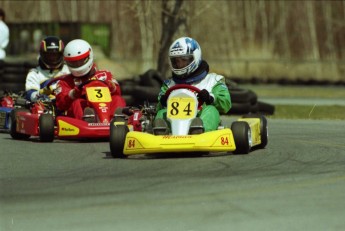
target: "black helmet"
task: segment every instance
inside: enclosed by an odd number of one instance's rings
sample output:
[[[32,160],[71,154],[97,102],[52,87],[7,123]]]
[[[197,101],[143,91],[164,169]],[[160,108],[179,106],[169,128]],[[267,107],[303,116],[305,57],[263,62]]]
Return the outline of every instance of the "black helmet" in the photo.
[[[62,65],[63,61],[64,44],[62,40],[60,38],[53,36],[49,36],[47,37],[41,41],[40,48],[40,59],[44,65],[47,69],[56,69],[60,67]]]

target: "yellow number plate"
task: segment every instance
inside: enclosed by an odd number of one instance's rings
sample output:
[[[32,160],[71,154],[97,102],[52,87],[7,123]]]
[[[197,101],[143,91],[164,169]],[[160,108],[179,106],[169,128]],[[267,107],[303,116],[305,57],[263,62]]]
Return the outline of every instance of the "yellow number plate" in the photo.
[[[106,87],[89,87],[85,90],[87,91],[88,100],[91,102],[111,102],[111,95],[109,89]]]
[[[186,119],[195,117],[196,111],[195,101],[191,98],[187,98],[173,97],[168,100],[167,109],[167,117],[171,119]]]

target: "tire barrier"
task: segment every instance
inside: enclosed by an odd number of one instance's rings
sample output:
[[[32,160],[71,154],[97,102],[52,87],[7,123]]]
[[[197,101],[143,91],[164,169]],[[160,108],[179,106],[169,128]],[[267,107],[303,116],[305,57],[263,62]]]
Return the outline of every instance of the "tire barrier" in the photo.
[[[251,90],[239,88],[237,84],[237,83],[234,82],[227,78],[226,80],[226,84],[229,90],[231,98],[232,103],[232,107],[228,113],[229,114],[237,114],[239,115],[253,113],[259,113],[267,115],[273,115],[275,110],[275,109],[274,105],[273,105],[259,101],[258,98],[257,94]]]
[[[10,92],[15,92],[15,93],[26,90],[25,89],[25,82],[27,74],[30,69],[36,67],[37,65],[37,61],[33,62],[23,61],[19,62],[9,61],[0,60],[0,96],[2,96],[5,91]]]

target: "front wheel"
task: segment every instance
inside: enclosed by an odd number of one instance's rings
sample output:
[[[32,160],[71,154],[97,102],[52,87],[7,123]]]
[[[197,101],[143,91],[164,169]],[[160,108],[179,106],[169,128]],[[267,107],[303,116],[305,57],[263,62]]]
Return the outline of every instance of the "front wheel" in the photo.
[[[126,136],[129,131],[128,126],[127,126],[124,118],[120,117],[114,117],[111,122],[110,125],[110,139],[109,137],[110,143],[110,147],[111,155],[115,158],[125,158],[127,157],[123,152]]]
[[[54,119],[52,115],[50,114],[42,114],[39,118],[39,135],[40,141],[45,142],[52,142],[54,139],[55,134]]]
[[[9,130],[10,134],[13,139],[22,140],[24,140],[30,138],[30,135],[17,132],[17,121],[16,116],[18,112],[30,112],[30,110],[23,108],[15,108],[17,109],[13,109],[10,113],[10,125]]]
[[[236,121],[232,123],[231,128],[233,134],[236,147],[235,151],[233,152],[236,154],[248,154],[250,150],[252,145],[251,136],[251,131],[250,127],[248,123],[243,121]]]

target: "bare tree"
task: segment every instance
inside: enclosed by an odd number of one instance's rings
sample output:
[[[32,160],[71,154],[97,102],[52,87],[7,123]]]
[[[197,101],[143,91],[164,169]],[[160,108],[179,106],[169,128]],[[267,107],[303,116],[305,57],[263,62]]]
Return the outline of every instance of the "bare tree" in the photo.
[[[287,29],[286,28],[288,17],[287,15],[290,10],[289,4],[284,4],[284,2],[280,1],[279,0],[276,12],[281,15],[278,17],[277,34],[278,35],[274,40],[280,49],[279,48],[278,56],[289,58],[291,57],[288,38],[289,38]]]
[[[182,24],[186,23],[186,17],[180,11],[184,0],[167,1],[169,0],[162,0],[162,12],[161,19],[162,29],[160,43],[160,49],[158,55],[157,70],[165,76],[167,74],[169,65],[168,64],[168,50],[170,45],[173,41],[173,37],[175,33]],[[171,6],[169,5],[174,4]]]
[[[261,48],[263,52],[261,53],[265,53],[265,51],[270,51],[269,36],[268,20],[266,6],[271,2],[259,1],[258,3],[260,22],[261,20],[261,38],[262,44]]]
[[[196,38],[201,45],[207,44],[203,50],[203,56],[211,63],[213,68],[222,72],[226,75],[230,75],[235,71],[237,76],[262,75],[257,69],[250,68],[248,75],[243,65],[243,61],[253,66],[260,59],[268,63],[267,58],[273,57],[272,64],[278,64],[279,74],[289,76],[295,75],[306,76],[319,76],[336,79],[344,78],[345,36],[345,0],[312,0],[308,1],[264,0],[233,1],[225,0],[212,1],[208,0],[191,1],[181,0],[118,0],[114,1],[44,0],[0,0],[0,7],[7,12],[7,21],[12,27],[10,50],[15,54],[19,43],[21,29],[32,31],[38,27],[45,33],[53,31],[66,39],[77,36],[82,36],[79,25],[86,23],[103,23],[109,25],[109,54],[111,58],[124,65],[130,71],[134,73],[145,71],[149,68],[155,68],[166,76],[168,72],[168,49],[174,37],[187,35]],[[331,61],[335,61],[338,65],[337,74],[327,74]],[[297,68],[286,68],[280,64],[289,65]],[[308,68],[316,63],[318,68]],[[46,25],[54,24],[53,30]],[[301,72],[303,66],[306,71]],[[56,23],[61,27],[55,27]]]
[[[324,13],[325,23],[325,28],[326,32],[325,34],[326,38],[325,45],[325,51],[326,57],[322,57],[324,58],[327,58],[331,60],[335,60],[336,58],[336,53],[334,43],[334,35],[332,21],[332,5],[328,4],[326,3],[328,2],[322,2],[321,5]]]
[[[140,41],[141,45],[141,54],[143,65],[142,63],[142,68],[146,70],[147,69],[151,68],[151,62],[153,59],[153,44],[154,44],[152,24],[151,17],[150,13],[152,12],[151,1],[144,1],[138,0],[135,2],[136,8],[137,16],[139,20]]]
[[[315,10],[314,7],[313,2],[306,2],[307,21],[308,23],[309,29],[310,35],[309,33],[310,39],[309,41],[311,45],[311,55],[313,60],[318,60],[320,59],[320,55],[318,47],[318,40],[316,28]]]

